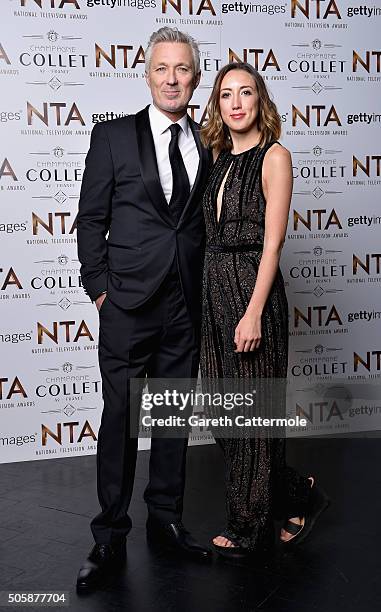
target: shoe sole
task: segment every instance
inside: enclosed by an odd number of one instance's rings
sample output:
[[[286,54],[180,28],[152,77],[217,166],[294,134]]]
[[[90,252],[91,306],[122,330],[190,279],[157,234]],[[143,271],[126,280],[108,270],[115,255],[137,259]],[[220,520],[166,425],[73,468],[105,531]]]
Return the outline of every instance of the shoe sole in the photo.
[[[213,549],[216,553],[222,557],[232,559],[246,559],[252,556],[252,552],[247,550],[239,547],[224,547],[216,545],[212,542]]]
[[[180,558],[191,560],[199,562],[210,562],[212,558],[212,554],[204,555],[200,555],[182,550],[177,547],[169,542],[164,540],[157,536],[153,536],[147,533],[146,536],[147,544],[155,550],[160,550],[160,552],[169,552]]]

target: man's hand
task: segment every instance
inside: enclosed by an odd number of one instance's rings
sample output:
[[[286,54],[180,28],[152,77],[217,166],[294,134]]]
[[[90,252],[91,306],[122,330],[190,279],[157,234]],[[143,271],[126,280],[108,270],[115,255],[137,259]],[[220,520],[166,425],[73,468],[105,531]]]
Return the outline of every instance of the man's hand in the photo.
[[[99,312],[102,305],[107,295],[106,293],[102,293],[95,301],[96,306],[98,310],[98,312]]]

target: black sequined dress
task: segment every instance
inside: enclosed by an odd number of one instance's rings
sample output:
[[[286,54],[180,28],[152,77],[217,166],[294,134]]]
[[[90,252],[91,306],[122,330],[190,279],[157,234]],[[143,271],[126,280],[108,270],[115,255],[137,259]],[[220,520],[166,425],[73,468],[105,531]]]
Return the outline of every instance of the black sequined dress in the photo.
[[[203,378],[286,378],[288,355],[288,306],[282,275],[278,271],[262,315],[261,343],[259,348],[249,353],[236,353],[234,341],[235,328],[245,313],[254,289],[264,240],[266,202],[262,191],[261,174],[264,155],[273,143],[261,148],[257,146],[237,155],[225,151],[220,154],[211,171],[203,201],[207,238],[207,244],[203,283],[203,314],[201,360],[201,373]],[[227,527],[222,534],[239,545],[253,550],[273,536],[273,518],[304,516],[310,487],[310,481],[285,464],[285,439],[252,437],[245,437],[236,439],[216,439],[224,451],[226,470],[227,504]],[[217,221],[217,197],[225,177],[220,215]]]

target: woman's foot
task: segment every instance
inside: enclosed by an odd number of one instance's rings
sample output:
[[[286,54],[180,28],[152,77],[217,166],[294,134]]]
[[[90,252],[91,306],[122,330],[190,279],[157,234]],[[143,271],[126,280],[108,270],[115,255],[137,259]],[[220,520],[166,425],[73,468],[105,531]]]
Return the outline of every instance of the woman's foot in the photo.
[[[222,532],[223,533],[213,538],[213,546],[214,550],[218,555],[226,560],[234,562],[240,562],[244,561],[251,559],[253,552],[247,548],[243,547],[238,543],[233,541],[228,537],[230,534]]]
[[[288,542],[294,539],[300,532],[303,528],[305,523],[305,517],[292,517],[287,520],[289,530],[282,527],[280,535],[280,540],[283,542]],[[311,489],[314,484],[314,478],[311,476],[307,478],[311,481]],[[296,527],[292,527],[293,524]]]
[[[303,517],[293,517],[287,520],[288,529],[290,529],[290,532],[283,527],[281,528],[280,539],[283,542],[287,542],[291,540],[302,530],[304,526],[305,518]],[[290,523],[296,527],[292,529],[296,533],[291,533],[291,529]]]
[[[236,545],[230,540],[225,537],[220,535],[221,536],[217,536],[213,539],[213,543],[215,546],[224,547],[235,547]]]

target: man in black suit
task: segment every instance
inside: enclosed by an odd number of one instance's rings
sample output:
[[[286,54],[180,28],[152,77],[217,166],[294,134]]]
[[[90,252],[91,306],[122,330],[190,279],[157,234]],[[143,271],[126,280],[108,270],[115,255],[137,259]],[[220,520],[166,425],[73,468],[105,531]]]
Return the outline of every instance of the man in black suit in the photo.
[[[78,576],[77,588],[84,591],[97,586],[105,573],[123,561],[127,534],[132,527],[128,511],[133,486],[138,440],[130,436],[130,379],[135,378],[196,378],[198,370],[201,278],[204,247],[204,226],[201,204],[204,185],[210,162],[209,154],[201,145],[196,124],[186,113],[188,104],[200,79],[199,49],[193,38],[177,30],[165,27],[152,34],[146,53],[146,78],[154,103],[137,114],[94,125],[81,191],[78,219],[78,247],[83,287],[100,312],[99,359],[102,378],[104,407],[98,441],[97,468],[98,495],[102,511],[92,520],[91,528],[96,543]],[[181,523],[187,438],[152,438],[151,445],[149,483],[144,496],[148,509],[147,535],[184,554],[200,560],[209,559],[210,551],[197,543]]]

